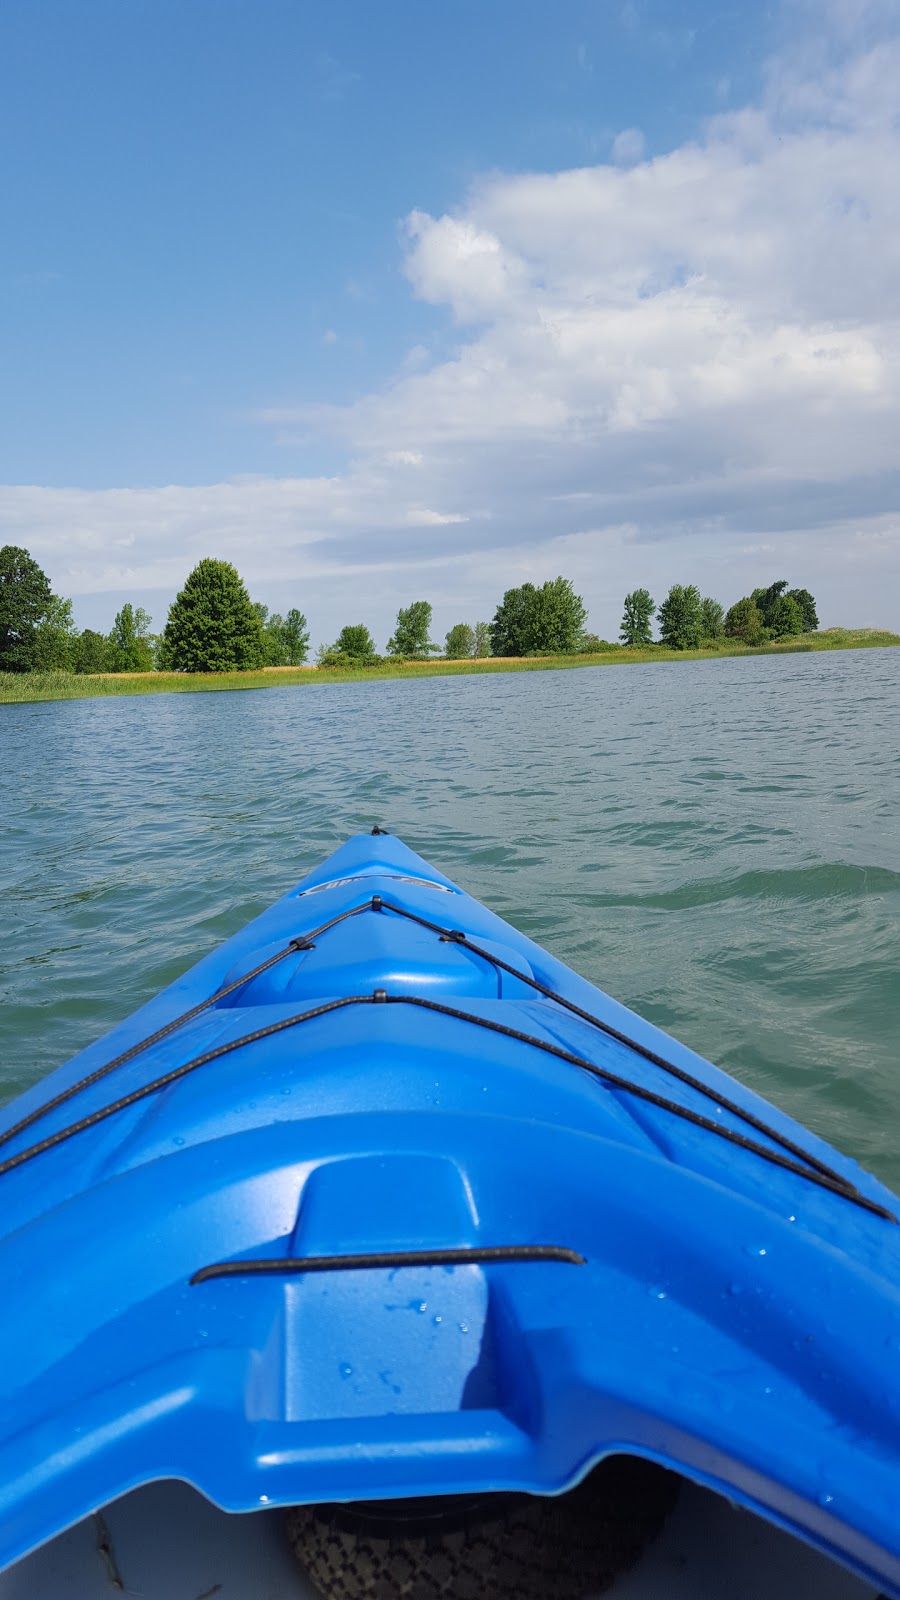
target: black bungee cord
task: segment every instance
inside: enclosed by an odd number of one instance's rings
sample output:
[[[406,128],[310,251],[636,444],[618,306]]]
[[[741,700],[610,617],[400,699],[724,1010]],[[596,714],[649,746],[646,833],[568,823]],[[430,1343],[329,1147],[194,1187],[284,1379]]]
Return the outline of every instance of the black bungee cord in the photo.
[[[325,932],[364,911],[391,912],[436,933],[441,942],[456,944],[504,971],[701,1094],[780,1146],[787,1156],[670,1099],[618,1075],[581,1056],[509,1026],[420,996],[392,995],[379,988],[371,994],[340,997],[251,1032],[201,1054],[0,1162],[0,1177],[72,1137],[174,1083],[191,1072],[235,1050],[350,1005],[374,1003],[406,1004],[471,1024],[539,1050],[590,1073],[609,1086],[657,1107],[895,1223],[897,1219],[887,1208],[863,1195],[857,1187],[821,1160],[735,1102],[644,1045],[483,948],[462,931],[442,926],[374,894],[369,900],[334,917],[306,935],[296,936],[279,952],[37,1108],[0,1135],[0,1144],[6,1143],[58,1107],[231,994],[291,954],[308,952]]]

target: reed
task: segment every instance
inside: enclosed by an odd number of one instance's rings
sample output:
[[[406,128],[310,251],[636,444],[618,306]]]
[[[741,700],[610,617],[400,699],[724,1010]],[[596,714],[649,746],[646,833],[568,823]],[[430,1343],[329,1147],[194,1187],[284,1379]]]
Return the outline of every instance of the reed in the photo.
[[[658,646],[616,649],[602,654],[520,658],[490,658],[469,661],[387,662],[381,665],[356,668],[271,668],[255,671],[216,674],[150,673],[79,675],[63,672],[0,674],[0,703],[30,702],[161,693],[217,692],[443,676],[462,676],[507,672],[573,670],[581,667],[727,659],[736,656],[780,655],[828,650],[900,646],[900,635],[883,630],[834,628],[793,640],[753,648],[728,643],[693,651],[671,651]]]

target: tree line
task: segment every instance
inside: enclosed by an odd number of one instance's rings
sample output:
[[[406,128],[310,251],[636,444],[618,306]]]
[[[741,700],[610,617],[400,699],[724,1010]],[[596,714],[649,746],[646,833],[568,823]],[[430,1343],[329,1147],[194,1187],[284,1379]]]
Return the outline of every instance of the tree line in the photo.
[[[282,615],[253,600],[233,564],[210,558],[199,561],[171,605],[163,632],[154,635],[150,615],[141,607],[127,603],[118,611],[109,634],[74,627],[71,601],[53,594],[48,577],[25,549],[9,545],[0,548],[0,670],[17,672],[58,670],[90,674],[161,671],[220,672],[306,664],[311,639],[305,615],[294,607]],[[726,638],[752,646],[818,629],[814,596],[781,580],[740,599],[727,610],[693,585],[673,584],[658,607],[645,587],[626,595],[618,643],[601,639],[586,630],[587,611],[571,580],[559,576],[538,586],[529,582],[506,590],[491,622],[457,623],[447,632],[443,649],[431,639],[432,605],[423,599],[401,608],[384,656],[380,656],[366,624],[346,624],[333,644],[320,645],[315,659],[323,667],[375,666],[383,661],[426,660],[437,654],[451,660],[595,653],[627,647],[654,648],[653,619],[657,619],[660,647],[682,650],[712,646]]]
[[[703,596],[695,585],[673,585],[658,609],[646,588],[637,589],[625,597],[620,639],[626,646],[646,646],[652,643],[652,617],[657,614],[661,643],[670,649],[695,649],[727,637],[751,646],[817,630],[819,625],[814,596],[805,588],[788,589],[787,580],[780,580],[764,588],[758,588],[732,605],[726,613],[719,601]]]

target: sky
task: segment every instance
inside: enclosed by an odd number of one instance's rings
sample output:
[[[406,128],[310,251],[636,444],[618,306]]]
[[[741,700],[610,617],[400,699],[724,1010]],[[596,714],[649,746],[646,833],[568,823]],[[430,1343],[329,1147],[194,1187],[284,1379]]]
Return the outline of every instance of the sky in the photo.
[[[725,604],[782,576],[816,594],[822,626],[900,626],[900,0],[382,0],[3,0],[0,36],[0,540],[29,548],[82,625],[107,629],[124,600],[145,605],[158,628],[191,567],[204,555],[233,560],[255,600],[307,613],[314,644],[332,641],[345,622],[366,622],[383,648],[399,606],[430,599],[438,640],[454,622],[490,619],[506,587],[565,574],[584,597],[593,631],[614,639],[627,590],[693,582]]]

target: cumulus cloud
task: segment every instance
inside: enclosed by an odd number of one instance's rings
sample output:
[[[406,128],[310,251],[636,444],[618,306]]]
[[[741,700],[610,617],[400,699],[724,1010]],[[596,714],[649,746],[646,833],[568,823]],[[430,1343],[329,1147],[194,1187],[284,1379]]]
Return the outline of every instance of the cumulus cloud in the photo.
[[[700,138],[647,158],[635,129],[619,134],[609,163],[563,172],[485,176],[451,214],[411,213],[406,223],[403,268],[414,295],[452,319],[456,347],[436,361],[417,350],[386,387],[345,406],[284,407],[259,413],[260,424],[345,446],[348,465],[334,478],[239,481],[198,489],[84,491],[5,490],[0,517],[28,531],[36,554],[66,551],[69,591],[177,583],[194,553],[228,554],[260,584],[288,577],[376,604],[380,571],[388,596],[401,569],[411,593],[431,582],[450,608],[488,612],[507,583],[568,572],[581,584],[598,631],[613,631],[625,587],[695,581],[727,602],[756,582],[784,574],[820,593],[825,620],[896,623],[900,602],[897,436],[900,416],[900,19],[897,6],[869,0],[832,0],[828,7],[789,6],[783,45],[768,66],[761,103],[711,118]],[[250,536],[265,518],[265,546]]]

